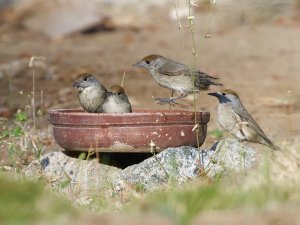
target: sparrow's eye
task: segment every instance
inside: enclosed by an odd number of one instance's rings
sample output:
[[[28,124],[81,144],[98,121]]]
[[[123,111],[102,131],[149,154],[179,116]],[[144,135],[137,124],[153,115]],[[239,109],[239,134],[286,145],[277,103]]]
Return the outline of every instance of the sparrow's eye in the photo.
[[[227,94],[223,92],[222,95],[225,96]]]
[[[87,81],[87,77],[86,77],[82,80]]]
[[[150,64],[150,61],[148,60],[144,61],[147,63],[145,64]]]

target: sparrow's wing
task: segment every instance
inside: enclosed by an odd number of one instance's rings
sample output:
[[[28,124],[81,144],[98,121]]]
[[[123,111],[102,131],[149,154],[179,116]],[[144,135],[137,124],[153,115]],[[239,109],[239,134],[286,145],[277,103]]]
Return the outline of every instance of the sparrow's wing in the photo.
[[[170,60],[162,66],[159,70],[160,74],[168,76],[191,76],[195,76],[195,85],[197,89],[203,90],[207,90],[210,86],[211,85],[222,86],[222,84],[216,82],[213,80],[219,79],[209,75],[199,70],[194,69],[190,68],[186,65]]]
[[[185,71],[185,74],[191,76],[192,74],[197,77],[201,79],[215,80],[219,79],[217,78],[212,76],[206,73],[196,69],[187,69],[189,70]]]
[[[162,66],[159,70],[160,73],[166,75],[170,76],[174,76],[183,75],[190,76],[193,74],[198,77],[200,78],[217,79],[219,79],[199,70],[191,68],[184,64],[179,63],[175,61],[170,60]]]
[[[266,135],[257,123],[251,116],[245,108],[241,105],[243,107],[234,107],[234,112],[241,122],[247,123],[250,128],[252,129],[260,136],[268,142],[272,143],[270,139],[268,139]]]
[[[159,70],[160,73],[164,75],[171,76],[176,76],[183,75],[187,72],[184,71],[188,71],[189,68],[186,65],[179,63],[170,60],[162,66]]]

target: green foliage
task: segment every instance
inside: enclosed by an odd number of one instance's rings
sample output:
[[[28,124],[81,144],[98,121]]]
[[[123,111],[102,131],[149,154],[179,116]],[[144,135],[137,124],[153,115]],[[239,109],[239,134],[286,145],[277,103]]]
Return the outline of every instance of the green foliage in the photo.
[[[145,190],[145,186],[141,183],[137,183],[134,187],[135,191],[141,193],[143,193]]]
[[[8,152],[9,158],[11,158],[12,159],[15,153],[15,145],[14,145],[11,143],[9,143],[8,146]]]
[[[11,133],[10,132],[9,130],[4,129],[0,134],[0,140],[2,138],[9,137]]]
[[[22,127],[18,126],[14,127],[13,126],[12,130],[10,130],[7,128],[8,129],[3,129],[1,133],[0,134],[0,138],[16,137],[20,137],[24,135],[25,132],[24,131]]]
[[[28,120],[26,112],[17,112],[15,115],[15,120],[17,124],[17,125],[14,126],[10,128],[5,126],[2,127],[2,131],[0,134],[0,138],[15,137],[20,137],[24,135],[25,133],[24,127],[23,126],[24,122],[25,122]]]
[[[78,157],[78,159],[83,160],[85,160],[87,156],[88,155],[84,152],[80,153],[80,155]]]
[[[60,184],[60,188],[63,189],[69,186],[71,182],[71,179],[67,179],[69,180],[62,181]]]
[[[59,220],[63,214],[68,216],[74,215],[75,211],[70,205],[67,201],[57,197],[50,193],[45,194],[44,189],[42,184],[29,182],[24,180],[8,178],[2,174],[0,176],[0,224],[5,225],[9,224],[12,225],[16,225],[20,224],[24,225],[35,224],[39,224],[39,221],[45,224],[59,224]]]
[[[40,109],[38,109],[37,114],[37,116],[42,116],[43,115],[43,111]]]
[[[32,121],[28,117],[26,111],[19,111],[15,115],[15,119],[12,121],[7,121],[2,120],[2,129],[0,133],[0,142],[2,142],[6,148],[8,152],[8,162],[10,166],[16,167],[18,163],[18,168],[21,168],[23,163],[28,161],[28,157],[33,155],[37,158],[39,158],[43,151],[44,147],[39,137],[36,135],[35,130],[31,125]]]
[[[16,121],[25,122],[28,120],[26,112],[24,112],[20,111],[22,112],[17,112],[15,115],[15,117]]]
[[[249,190],[244,190],[234,187],[232,189],[224,187],[222,183],[214,182],[213,184],[197,186],[190,189],[186,189],[182,190],[174,189],[170,192],[165,192],[155,193],[147,197],[148,208],[154,209],[171,218],[178,224],[187,224],[197,215],[203,211],[242,208],[252,208],[257,210],[277,202],[284,202],[289,200],[289,192],[273,186],[265,185]]]
[[[213,129],[215,130],[212,130],[209,134],[213,137],[217,139],[221,139],[223,136],[223,132],[222,131],[218,129]]]
[[[11,136],[15,137],[19,137],[23,135],[24,133],[23,129],[20,127],[18,126],[14,128],[13,129],[11,133]]]

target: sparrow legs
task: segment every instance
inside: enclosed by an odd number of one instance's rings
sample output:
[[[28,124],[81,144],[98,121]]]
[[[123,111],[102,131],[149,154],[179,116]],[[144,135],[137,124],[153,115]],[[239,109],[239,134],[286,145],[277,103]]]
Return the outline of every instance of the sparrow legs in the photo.
[[[170,111],[173,106],[174,108],[174,103],[173,105],[171,104],[169,105],[169,109]],[[171,93],[171,99],[174,95],[174,90],[172,90]]]
[[[179,104],[176,101],[176,100],[184,98],[189,94],[182,94],[184,95],[174,97],[166,98],[154,98],[155,101],[158,101],[158,104],[163,104],[161,105],[168,104],[172,105]]]

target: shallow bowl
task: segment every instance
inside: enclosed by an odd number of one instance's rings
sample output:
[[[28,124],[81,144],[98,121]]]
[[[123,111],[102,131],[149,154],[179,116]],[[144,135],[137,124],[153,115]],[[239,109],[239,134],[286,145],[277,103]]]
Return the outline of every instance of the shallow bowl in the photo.
[[[201,146],[205,139],[207,132],[207,125],[210,116],[209,112],[196,112],[196,120],[198,124],[198,141],[195,130],[195,113],[191,111],[181,110],[136,110],[131,113],[110,113],[108,114],[88,113],[81,110],[69,109],[58,109],[49,111],[49,120],[53,125],[53,132],[56,142],[63,148],[70,151],[87,151],[91,149],[95,151],[106,152],[150,152],[150,143],[155,146],[156,151],[160,151],[169,147],[188,146]]]

